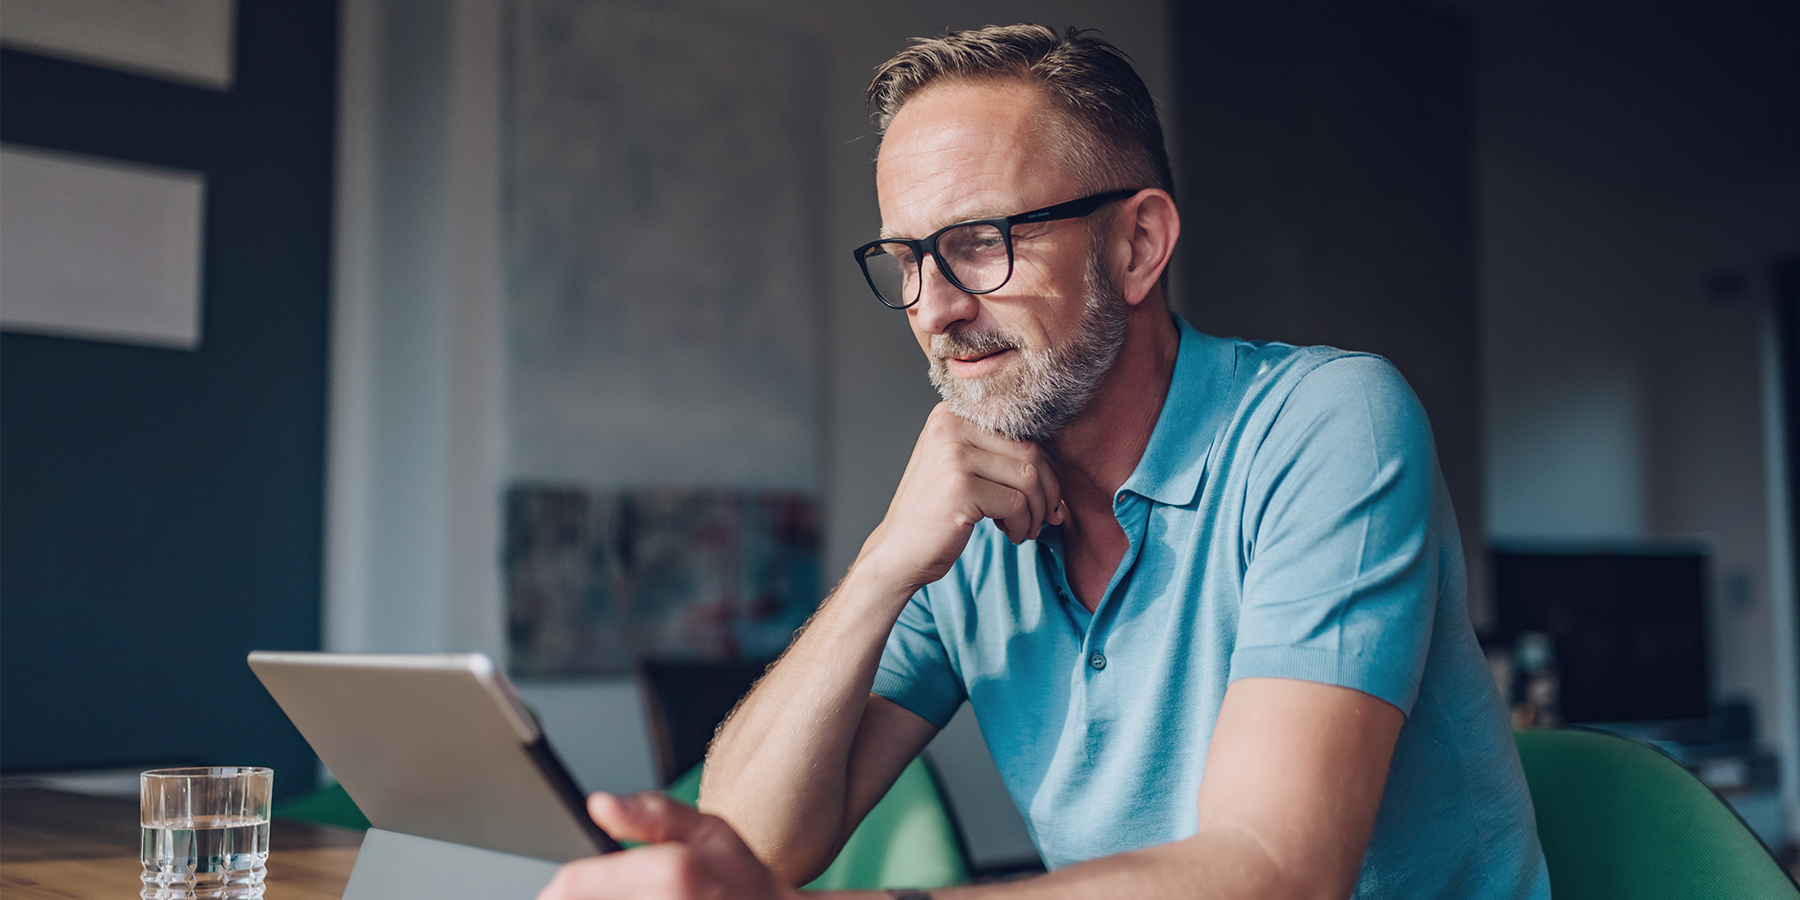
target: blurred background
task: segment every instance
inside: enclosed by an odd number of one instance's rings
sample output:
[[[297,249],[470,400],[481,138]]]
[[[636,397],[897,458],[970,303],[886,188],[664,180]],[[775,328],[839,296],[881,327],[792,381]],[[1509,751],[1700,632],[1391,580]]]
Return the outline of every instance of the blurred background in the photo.
[[[1161,104],[1185,225],[1172,280],[1176,307],[1205,332],[1378,351],[1399,365],[1427,406],[1471,565],[1471,613],[1519,724],[1603,723],[1661,743],[1721,792],[1772,846],[1800,833],[1800,728],[1792,514],[1800,377],[1800,6],[1767,0],[1699,4],[1469,0],[1147,0],[850,4],[811,0],[342,0],[9,0],[0,13],[0,767],[13,780],[191,763],[272,765],[287,795],[312,787],[318,762],[242,662],[249,649],[482,650],[506,661],[578,779],[589,789],[648,789],[670,775],[647,671],[665,662],[743,667],[776,654],[880,519],[934,396],[903,319],[870,296],[847,252],[877,233],[872,136],[861,96],[873,69],[916,35],[1018,20],[1095,28],[1129,54]],[[966,712],[930,748],[978,869],[1029,867],[1034,853]]]

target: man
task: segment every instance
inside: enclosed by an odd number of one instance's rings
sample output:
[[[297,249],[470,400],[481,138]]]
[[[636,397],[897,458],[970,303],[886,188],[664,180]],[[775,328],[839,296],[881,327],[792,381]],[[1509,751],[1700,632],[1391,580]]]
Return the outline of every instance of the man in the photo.
[[[899,773],[966,699],[1051,871],[1028,882],[934,891],[932,897],[1548,897],[1548,881],[1512,736],[1467,618],[1459,543],[1422,409],[1396,372],[1376,356],[1204,337],[1168,312],[1163,275],[1180,230],[1166,153],[1151,97],[1122,55],[1099,39],[1017,25],[918,41],[881,68],[869,93],[884,137],[876,167],[884,238],[856,251],[877,298],[905,312],[944,400],[928,419],[886,516],[814,619],[720,731],[707,762],[700,814],[653,797],[593,797],[593,816],[612,833],[656,846],[568,865],[544,898],[784,896],[822,870]]]

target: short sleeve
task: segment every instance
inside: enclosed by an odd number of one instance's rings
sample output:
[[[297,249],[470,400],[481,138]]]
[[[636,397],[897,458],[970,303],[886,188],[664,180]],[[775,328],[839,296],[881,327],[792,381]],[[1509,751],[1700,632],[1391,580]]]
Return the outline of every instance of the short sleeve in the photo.
[[[888,638],[871,690],[943,729],[965,699],[966,693],[952,666],[938,631],[930,604],[930,586],[914,594],[904,608]]]
[[[1425,664],[1439,593],[1439,547],[1452,523],[1434,522],[1435,494],[1442,490],[1428,423],[1418,400],[1395,369],[1379,357],[1355,356],[1328,361],[1302,376],[1276,414],[1258,448],[1248,478],[1243,527],[1246,563],[1237,640],[1231,663],[1231,679],[1262,676],[1301,679],[1352,688],[1379,697],[1410,715]]]

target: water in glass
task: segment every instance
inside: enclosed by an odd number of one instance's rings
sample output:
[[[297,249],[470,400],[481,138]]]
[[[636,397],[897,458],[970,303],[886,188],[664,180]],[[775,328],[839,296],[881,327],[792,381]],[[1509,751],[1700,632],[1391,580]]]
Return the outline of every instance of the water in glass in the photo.
[[[160,822],[142,827],[143,900],[259,900],[263,897],[269,844],[269,822],[267,818],[203,816],[192,819]]]

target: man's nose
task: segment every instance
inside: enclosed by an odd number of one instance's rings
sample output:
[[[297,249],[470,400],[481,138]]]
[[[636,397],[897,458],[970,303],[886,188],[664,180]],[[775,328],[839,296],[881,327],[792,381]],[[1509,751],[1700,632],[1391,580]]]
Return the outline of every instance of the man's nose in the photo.
[[[907,311],[915,318],[915,326],[929,335],[943,333],[958,323],[972,320],[979,314],[979,302],[976,297],[957,288],[940,270],[935,255],[928,255],[922,260],[920,295],[918,302]]]

